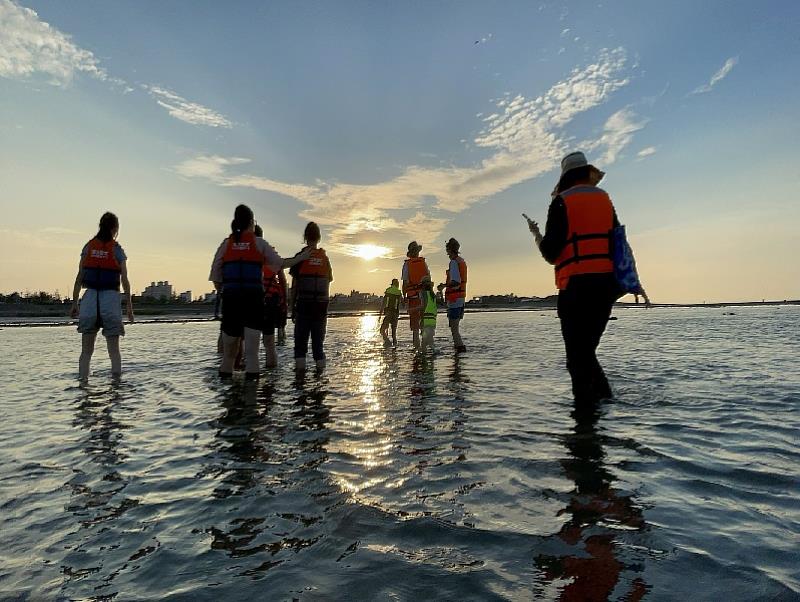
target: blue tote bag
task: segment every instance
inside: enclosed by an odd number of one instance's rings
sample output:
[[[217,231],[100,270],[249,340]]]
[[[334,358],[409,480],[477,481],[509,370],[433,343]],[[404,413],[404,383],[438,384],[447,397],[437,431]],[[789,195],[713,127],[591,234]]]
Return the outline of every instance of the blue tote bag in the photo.
[[[640,293],[642,288],[636,268],[635,259],[631,248],[627,240],[626,233],[624,224],[614,228],[612,232],[612,237],[613,251],[612,256],[614,268],[614,274],[623,294],[632,293]]]

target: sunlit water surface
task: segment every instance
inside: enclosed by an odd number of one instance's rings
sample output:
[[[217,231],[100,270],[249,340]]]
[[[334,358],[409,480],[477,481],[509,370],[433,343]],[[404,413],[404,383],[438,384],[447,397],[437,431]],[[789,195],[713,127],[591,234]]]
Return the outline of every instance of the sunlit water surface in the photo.
[[[478,600],[507,599],[740,600],[800,598],[800,390],[798,306],[733,309],[616,310],[600,352],[618,397],[595,420],[574,420],[555,312],[468,314],[462,327],[470,353],[456,359],[440,324],[436,357],[419,358],[408,348],[407,323],[401,323],[402,346],[396,351],[381,347],[374,317],[330,319],[327,371],[295,380],[288,347],[280,349],[281,368],[263,373],[259,383],[221,382],[216,376],[216,323],[132,325],[122,345],[126,372],[121,383],[111,383],[106,352],[99,340],[90,385],[80,388],[75,378],[79,339],[73,328],[6,328],[0,332],[0,599],[222,600]]]

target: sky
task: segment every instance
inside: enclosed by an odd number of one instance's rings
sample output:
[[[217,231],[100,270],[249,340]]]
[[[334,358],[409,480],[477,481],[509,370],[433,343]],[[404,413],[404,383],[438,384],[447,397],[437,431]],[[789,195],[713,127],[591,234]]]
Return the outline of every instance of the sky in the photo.
[[[382,291],[400,272],[408,241],[419,240],[436,281],[445,276],[445,240],[456,237],[469,267],[468,296],[501,293],[543,296],[555,293],[552,268],[539,257],[521,212],[544,223],[561,156],[578,149],[607,174],[603,182],[628,233],[642,280],[652,300],[665,303],[800,299],[800,203],[800,152],[800,2],[531,2],[206,2],[0,1],[0,291],[71,291],[81,250],[105,210],[116,212],[134,293],[153,281],[166,280],[196,296],[213,288],[207,280],[213,253],[226,235],[237,203],[250,205],[268,240],[283,257],[301,249],[303,228],[309,219],[319,222],[334,271],[333,291]]]

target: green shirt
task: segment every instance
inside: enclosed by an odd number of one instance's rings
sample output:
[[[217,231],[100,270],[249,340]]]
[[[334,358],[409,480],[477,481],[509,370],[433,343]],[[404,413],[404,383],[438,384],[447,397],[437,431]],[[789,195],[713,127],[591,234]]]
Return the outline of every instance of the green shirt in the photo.
[[[400,305],[402,294],[399,288],[391,286],[386,289],[383,303],[383,307],[386,312],[395,312],[399,313]]]

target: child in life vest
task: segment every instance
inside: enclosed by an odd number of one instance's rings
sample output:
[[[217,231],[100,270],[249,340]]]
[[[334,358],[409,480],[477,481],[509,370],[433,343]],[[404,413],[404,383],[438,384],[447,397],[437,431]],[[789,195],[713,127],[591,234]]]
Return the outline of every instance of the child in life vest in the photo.
[[[423,352],[429,349],[433,352],[434,346],[434,340],[436,325],[436,319],[438,307],[432,281],[428,274],[422,277],[420,294],[422,309],[422,317],[421,321],[422,331],[422,336],[421,349]]]

